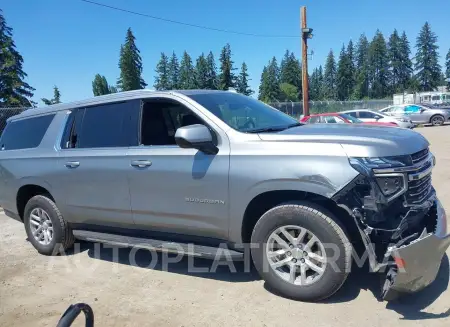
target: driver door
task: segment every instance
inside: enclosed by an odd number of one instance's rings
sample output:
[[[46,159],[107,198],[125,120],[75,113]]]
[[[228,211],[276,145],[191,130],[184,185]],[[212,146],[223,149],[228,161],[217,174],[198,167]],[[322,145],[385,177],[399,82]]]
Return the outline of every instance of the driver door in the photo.
[[[211,127],[208,123],[206,118],[201,118],[194,108],[187,104],[168,98],[158,98],[156,99],[145,99],[142,104],[140,125],[139,146],[130,148],[128,153],[130,164],[128,178],[130,187],[131,205],[134,223],[142,228],[165,233],[187,234],[220,239],[226,239],[228,235],[228,180],[230,147],[226,134],[220,129]],[[210,128],[219,150],[216,155],[209,155],[195,149],[183,149],[176,145],[174,136],[177,128],[195,124],[203,124]]]

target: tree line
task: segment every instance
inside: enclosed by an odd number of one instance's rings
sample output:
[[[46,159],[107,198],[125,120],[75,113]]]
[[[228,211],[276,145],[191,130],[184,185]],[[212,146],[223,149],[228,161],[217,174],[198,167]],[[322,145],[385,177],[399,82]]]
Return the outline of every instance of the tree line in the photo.
[[[411,47],[405,32],[400,35],[395,29],[387,41],[378,29],[370,43],[363,33],[355,46],[351,40],[343,45],[337,59],[332,49],[328,54],[324,67],[320,66],[314,69],[309,76],[309,95],[311,100],[352,100],[368,98],[385,98],[397,92],[408,91],[432,91],[438,86],[446,83],[450,91],[450,82],[445,81],[450,78],[450,49],[445,58],[445,71],[440,70],[437,35],[432,31],[429,23],[425,23],[416,39],[414,61],[411,57]],[[255,93],[249,86],[249,77],[247,64],[243,62],[237,75],[230,45],[226,44],[221,50],[217,67],[214,55],[211,51],[207,54],[203,53],[194,61],[187,51],[182,52],[181,61],[173,51],[170,55],[162,53],[155,69],[154,88],[158,90],[187,89],[208,89],[227,90],[231,88],[247,96]],[[23,70],[23,58],[16,48],[13,38],[12,28],[8,26],[0,8],[0,106],[28,106],[37,104],[31,100],[35,89],[25,81],[27,75]],[[258,99],[266,102],[283,101],[301,101],[302,95],[301,61],[287,49],[279,64],[276,57],[272,58],[263,69],[260,80]],[[132,31],[129,27],[126,34],[125,41],[120,47],[119,64],[120,75],[116,83],[110,84],[102,74],[96,74],[92,82],[92,91],[95,96],[144,88],[148,85],[142,77],[143,66],[142,59]],[[61,102],[61,91],[54,85],[53,98],[41,98],[44,104],[49,105]]]

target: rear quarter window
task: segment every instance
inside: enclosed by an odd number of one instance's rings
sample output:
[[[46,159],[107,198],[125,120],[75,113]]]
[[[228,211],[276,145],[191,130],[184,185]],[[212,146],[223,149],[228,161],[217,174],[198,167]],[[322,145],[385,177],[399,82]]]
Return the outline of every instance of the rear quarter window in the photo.
[[[34,148],[38,147],[55,115],[48,115],[35,117],[12,121],[8,123],[1,137],[0,143],[1,145],[1,150],[10,150]]]

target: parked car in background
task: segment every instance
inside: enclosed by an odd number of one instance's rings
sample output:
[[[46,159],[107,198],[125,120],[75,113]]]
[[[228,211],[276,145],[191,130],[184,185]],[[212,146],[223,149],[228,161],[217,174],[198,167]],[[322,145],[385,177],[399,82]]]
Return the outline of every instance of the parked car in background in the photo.
[[[357,124],[372,125],[388,127],[398,127],[398,124],[391,122],[379,122],[375,121],[371,122],[365,122],[350,115],[343,113],[325,113],[321,114],[315,114],[303,117],[300,122],[307,123],[341,123],[352,124],[356,123]]]
[[[394,105],[380,110],[381,113],[397,118],[409,119],[415,124],[431,124],[434,126],[438,126],[442,125],[446,122],[450,122],[450,108],[441,108],[429,106],[414,104],[405,104],[403,105]]]
[[[393,117],[386,114],[366,109],[355,109],[357,110],[352,110],[341,112],[358,119],[364,122],[377,122],[390,123],[394,123],[403,128],[413,128],[414,126],[413,122],[406,117]]]

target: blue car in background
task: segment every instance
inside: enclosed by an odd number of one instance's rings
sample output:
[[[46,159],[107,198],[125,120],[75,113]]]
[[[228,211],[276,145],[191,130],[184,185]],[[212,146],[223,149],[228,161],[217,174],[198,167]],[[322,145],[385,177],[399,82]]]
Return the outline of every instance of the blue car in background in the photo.
[[[398,118],[405,118],[411,120],[415,124],[430,124],[434,126],[438,126],[442,125],[446,122],[450,122],[450,108],[431,107],[429,106],[414,104],[404,104],[402,105],[393,105],[386,108],[379,110],[384,114]]]

